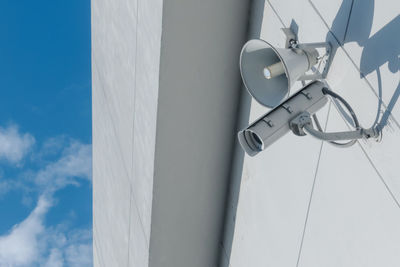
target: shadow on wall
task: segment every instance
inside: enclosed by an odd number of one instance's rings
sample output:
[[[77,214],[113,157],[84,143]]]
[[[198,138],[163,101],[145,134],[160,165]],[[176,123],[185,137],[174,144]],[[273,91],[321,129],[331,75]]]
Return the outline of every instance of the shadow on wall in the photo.
[[[379,100],[378,111],[380,113],[382,102],[382,96],[383,92],[380,67],[387,63],[389,71],[393,73],[399,73],[400,67],[400,15],[398,15],[381,29],[373,35],[365,42],[360,63],[360,71],[362,76],[366,76],[374,71],[376,71],[378,79]],[[398,81],[397,87],[379,121],[376,122],[379,129],[383,129],[387,125],[388,119],[400,95],[400,81]]]
[[[341,7],[336,15],[326,39],[332,44],[340,44],[332,47],[332,57],[334,57],[338,47],[350,42],[357,42],[358,45],[363,48],[360,64],[361,78],[375,71],[378,77],[379,96],[378,109],[375,126],[382,128],[386,125],[391,112],[399,97],[400,93],[400,81],[385,111],[381,117],[382,95],[382,84],[381,80],[380,67],[387,63],[389,70],[393,73],[398,73],[400,68],[399,64],[400,44],[400,16],[395,17],[394,19],[373,35],[370,37],[374,14],[374,0],[343,0]],[[232,166],[230,176],[230,186],[226,208],[224,235],[222,243],[222,252],[220,266],[224,267],[228,267],[230,259],[232,247],[241,180],[243,170],[244,154],[238,143],[236,138],[235,150],[232,162]],[[252,5],[250,18],[249,37],[251,39],[260,37],[264,11],[265,0],[253,0]],[[237,129],[241,129],[247,126],[250,114],[251,98],[243,88],[242,92]],[[297,34],[298,28],[294,20],[290,26]]]
[[[230,186],[225,211],[225,218],[221,248],[220,265],[218,266],[229,267],[229,263],[230,259],[233,241],[235,225],[235,221],[240,189],[244,158],[244,153],[239,144],[236,132],[235,135],[235,139],[234,154],[232,158],[231,170],[229,175],[230,179]],[[264,11],[265,0],[251,0],[251,8],[249,16],[248,37],[250,39],[260,38]],[[237,131],[247,126],[249,122],[251,103],[251,98],[246,89],[242,85],[242,89],[240,101],[240,106],[238,114],[238,118],[236,128]],[[237,67],[239,67],[239,53],[237,56]]]
[[[400,68],[400,33],[400,15],[397,16],[377,32],[370,37],[374,14],[374,0],[343,0],[342,4],[331,26],[331,33],[328,34],[326,40],[334,44],[339,43],[342,47],[345,43],[352,42],[356,42],[363,49],[360,62],[360,73],[362,78],[375,71],[378,79],[378,94],[379,98],[376,118],[374,126],[381,130],[387,125],[388,120],[393,109],[400,95],[400,81],[398,81],[398,85],[389,103],[385,108],[381,117],[382,104],[383,106],[382,98],[383,92],[380,67],[387,63],[389,71],[393,73],[398,73]],[[332,56],[334,56],[338,46],[333,47]]]

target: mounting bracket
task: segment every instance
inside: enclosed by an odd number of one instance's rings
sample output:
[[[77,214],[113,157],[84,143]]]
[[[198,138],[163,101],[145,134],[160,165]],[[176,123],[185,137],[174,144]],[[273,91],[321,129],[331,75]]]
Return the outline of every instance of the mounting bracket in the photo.
[[[309,80],[326,79],[331,63],[332,58],[331,57],[332,45],[328,42],[304,43],[299,43],[297,35],[293,32],[291,28],[281,28],[286,37],[285,44],[285,48],[290,49],[312,50],[319,48],[325,48],[325,55],[324,55],[318,59],[319,61],[323,60],[325,62],[319,62],[325,64],[323,69],[321,73],[317,70],[313,73],[304,75],[299,78],[300,81]]]
[[[302,136],[308,134],[320,140],[328,141],[352,140],[365,138],[366,139],[371,138],[375,138],[379,136],[379,132],[374,128],[368,129],[359,128],[353,131],[333,132],[321,132],[315,129],[314,128],[312,122],[310,113],[306,112],[302,112],[292,120],[291,120],[289,124],[290,128],[295,135]]]

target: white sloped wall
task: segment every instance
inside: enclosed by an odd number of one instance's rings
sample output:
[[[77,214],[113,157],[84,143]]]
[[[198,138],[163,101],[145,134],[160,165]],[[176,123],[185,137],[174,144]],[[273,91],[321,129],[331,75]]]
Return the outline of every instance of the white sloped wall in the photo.
[[[93,238],[94,266],[148,266],[150,236],[156,126],[156,114],[157,110],[162,17],[162,0],[141,1],[137,0],[93,0],[92,5],[92,41],[93,157]]]
[[[400,103],[396,104],[400,91],[399,79],[400,29],[400,2],[392,0],[373,1],[347,0],[265,0],[263,19],[256,18],[253,24],[261,24],[260,38],[280,47],[284,47],[284,37],[279,28],[290,26],[293,21],[297,24],[300,42],[319,42],[329,39],[337,48],[327,81],[333,90],[341,95],[351,104],[364,127],[370,127],[379,113],[386,123],[381,143],[361,140],[351,148],[344,149],[331,146],[306,136],[302,138],[289,134],[255,157],[244,156],[243,168],[234,169],[232,180],[241,185],[231,190],[231,195],[238,195],[237,210],[232,196],[230,206],[233,211],[228,214],[227,225],[234,226],[232,241],[226,235],[224,245],[230,262],[225,261],[225,266],[237,267],[244,266],[302,266],[306,267],[333,266],[354,267],[381,266],[390,267],[400,266],[400,174],[399,170],[400,156]],[[332,102],[317,114],[328,131],[348,130],[347,124]],[[244,103],[242,107],[243,113],[250,109],[250,122],[268,111],[252,100],[251,105]],[[236,162],[240,162],[241,154],[238,149]],[[378,109],[380,94],[382,98],[381,109]]]

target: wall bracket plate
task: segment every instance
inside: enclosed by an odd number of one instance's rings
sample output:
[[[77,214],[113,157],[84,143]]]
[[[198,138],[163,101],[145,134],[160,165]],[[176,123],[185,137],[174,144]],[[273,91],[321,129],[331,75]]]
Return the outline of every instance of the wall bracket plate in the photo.
[[[291,28],[281,28],[286,37],[285,46],[285,48],[292,48],[292,45],[298,42],[297,35],[293,32]]]
[[[285,48],[290,49],[314,49],[321,48],[325,49],[325,54],[319,58],[318,64],[323,67],[322,71],[316,70],[311,74],[307,74],[300,77],[299,80],[303,81],[305,80],[309,80],[326,79],[331,63],[332,58],[331,57],[332,45],[328,42],[304,43],[299,43],[298,37],[291,28],[281,28],[286,37],[285,44]]]

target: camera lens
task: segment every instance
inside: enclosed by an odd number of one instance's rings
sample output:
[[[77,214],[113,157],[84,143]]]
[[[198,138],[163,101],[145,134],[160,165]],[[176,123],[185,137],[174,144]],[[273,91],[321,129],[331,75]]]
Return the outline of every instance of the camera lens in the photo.
[[[254,144],[257,148],[258,149],[261,151],[263,147],[263,143],[259,136],[253,132],[251,132],[251,136]]]

